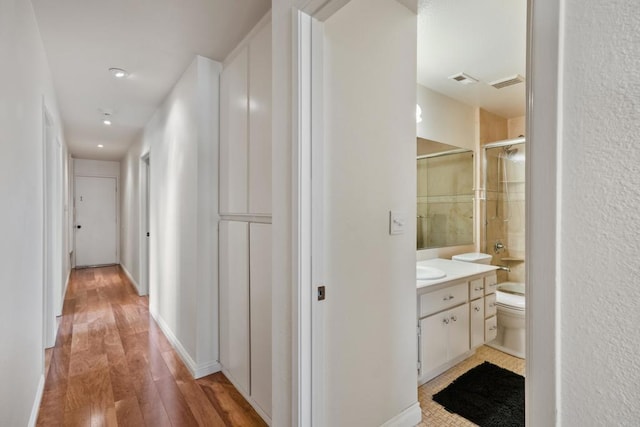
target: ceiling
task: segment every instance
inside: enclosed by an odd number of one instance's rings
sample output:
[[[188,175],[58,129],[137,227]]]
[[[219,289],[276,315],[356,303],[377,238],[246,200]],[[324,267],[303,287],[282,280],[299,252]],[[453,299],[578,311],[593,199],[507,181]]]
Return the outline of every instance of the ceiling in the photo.
[[[517,117],[525,114],[525,82],[498,90],[488,84],[518,74],[524,77],[526,69],[526,0],[420,0],[418,22],[418,83],[468,105],[480,107],[506,118]],[[447,78],[461,71],[480,81],[465,85]]]
[[[112,0],[108,2],[93,0],[32,0],[51,70],[61,112],[65,137],[71,153],[76,158],[120,160],[196,54],[221,61],[270,8],[271,0]],[[525,109],[525,84],[500,89],[491,88],[487,83],[517,74],[525,76],[526,0],[419,0],[418,35],[418,83],[466,104],[480,107],[506,118],[524,115]],[[464,85],[447,78],[462,71],[477,79],[479,83]],[[128,78],[118,81],[107,71],[112,67],[125,68],[130,74]],[[107,127],[101,123],[104,111],[110,112],[113,124]]]
[[[33,5],[51,70],[62,118],[65,138],[72,155],[77,158],[104,160],[120,160],[196,54],[201,55],[221,62],[270,8],[271,0],[112,0],[108,1],[86,0],[32,0]],[[117,80],[108,72],[111,66],[126,69],[130,74],[127,79]],[[105,126],[102,122],[104,111],[111,112],[112,126]]]

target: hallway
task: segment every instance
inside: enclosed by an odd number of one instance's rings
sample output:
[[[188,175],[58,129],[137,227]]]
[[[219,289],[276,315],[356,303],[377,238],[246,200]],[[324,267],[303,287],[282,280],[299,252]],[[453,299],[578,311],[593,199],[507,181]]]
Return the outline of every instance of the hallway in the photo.
[[[216,373],[195,381],[148,312],[148,297],[139,297],[119,266],[73,270],[65,299],[55,347],[46,351],[46,382],[37,425],[42,426],[257,426],[266,425],[222,373]]]

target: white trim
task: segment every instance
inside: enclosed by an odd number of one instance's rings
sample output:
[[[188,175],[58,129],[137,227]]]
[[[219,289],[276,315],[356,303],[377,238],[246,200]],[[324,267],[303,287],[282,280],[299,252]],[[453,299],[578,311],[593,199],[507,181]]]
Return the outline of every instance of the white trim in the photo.
[[[381,427],[412,427],[418,425],[422,420],[422,413],[421,408],[418,401],[411,406],[381,425]]]
[[[528,10],[527,81],[527,143],[525,147],[527,160],[526,173],[526,251],[528,259],[526,267],[527,330],[525,395],[526,425],[557,426],[558,418],[560,377],[559,350],[560,289],[558,275],[560,262],[559,201],[559,186],[561,175],[559,168],[559,156],[561,145],[561,84],[562,24],[561,17],[563,2],[551,2],[539,0],[529,0]]]
[[[298,85],[297,116],[298,123],[296,173],[298,180],[297,190],[298,238],[297,246],[298,252],[298,276],[296,281],[299,287],[297,294],[298,316],[297,340],[298,350],[298,390],[300,395],[298,411],[298,425],[303,426],[316,425],[312,423],[313,405],[312,380],[312,359],[313,349],[312,345],[313,327],[312,323],[313,303],[312,259],[311,232],[313,228],[312,216],[311,171],[312,154],[311,146],[312,126],[311,103],[312,105],[311,88],[312,67],[311,60],[311,17],[303,12],[298,10],[296,23],[298,30],[298,40],[297,53],[298,57],[297,78]]]
[[[136,290],[139,296],[142,296],[141,292],[140,287],[136,280],[134,279],[132,275],[123,263],[119,263],[120,266],[131,283],[132,283]]]
[[[315,294],[317,286],[325,284],[324,265],[324,119],[323,111],[324,105],[324,72],[324,53],[323,49],[324,39],[324,24],[316,19],[311,19],[311,80],[310,84],[311,96],[310,117],[311,127],[311,172],[310,176],[311,180],[308,190],[311,196],[310,206],[311,214],[311,250],[311,333],[311,401],[312,417],[311,422],[313,426],[326,426],[325,387],[325,374],[326,370],[325,355],[325,327],[326,305],[324,301],[318,301]]]
[[[28,423],[28,427],[33,427],[36,425],[39,413],[39,411],[42,399],[44,393],[45,379],[44,373],[41,374],[37,389],[35,398]]]
[[[263,27],[271,22],[271,10],[269,10],[258,22],[252,29],[236,46],[224,59],[221,63],[222,65],[222,69],[225,69],[228,65],[245,47],[249,46],[250,42],[254,37]]]
[[[139,186],[138,193],[139,210],[138,225],[138,263],[140,283],[137,287],[139,295],[148,295],[150,290],[149,282],[150,248],[149,238],[145,235],[150,229],[150,166],[150,152],[148,150],[140,156],[138,166],[138,182]]]
[[[219,221],[229,221],[246,222],[255,223],[272,224],[272,215],[265,215],[243,214],[220,214]]]
[[[253,398],[250,394],[246,393],[242,388],[242,387],[237,384],[232,375],[226,368],[222,367],[222,372],[225,376],[233,385],[236,389],[245,399],[268,425],[272,427],[272,420],[267,414]]]
[[[208,375],[221,371],[222,367],[218,361],[209,361],[197,364],[191,357],[171,330],[161,317],[157,316],[150,312],[151,315],[158,325],[174,349],[178,354],[187,368],[195,379],[201,378]]]

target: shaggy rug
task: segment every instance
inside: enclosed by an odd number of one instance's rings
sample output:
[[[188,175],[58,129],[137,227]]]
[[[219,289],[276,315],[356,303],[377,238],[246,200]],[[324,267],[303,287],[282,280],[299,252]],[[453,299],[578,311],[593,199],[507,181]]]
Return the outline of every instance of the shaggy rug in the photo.
[[[444,389],[433,396],[433,400],[445,407],[450,412],[456,413],[482,427],[517,427],[525,425],[524,377],[485,361],[484,363],[468,371],[459,377]]]

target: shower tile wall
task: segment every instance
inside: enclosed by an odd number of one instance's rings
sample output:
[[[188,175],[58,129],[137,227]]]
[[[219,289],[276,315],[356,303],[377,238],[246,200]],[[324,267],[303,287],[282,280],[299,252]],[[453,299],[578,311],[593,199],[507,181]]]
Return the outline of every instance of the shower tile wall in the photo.
[[[487,252],[493,255],[493,265],[508,265],[511,269],[511,273],[499,272],[498,281],[525,281],[525,178],[524,157],[518,157],[504,161],[499,158],[502,148],[487,149],[486,178],[486,199],[485,204],[486,226],[485,235]],[[524,156],[524,144],[517,144],[512,147],[518,149],[517,156]],[[494,249],[497,242],[504,244],[506,249],[498,253]],[[503,170],[506,165],[506,181]]]

